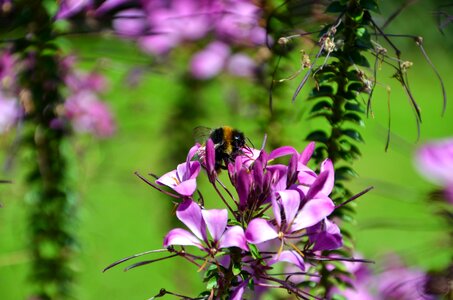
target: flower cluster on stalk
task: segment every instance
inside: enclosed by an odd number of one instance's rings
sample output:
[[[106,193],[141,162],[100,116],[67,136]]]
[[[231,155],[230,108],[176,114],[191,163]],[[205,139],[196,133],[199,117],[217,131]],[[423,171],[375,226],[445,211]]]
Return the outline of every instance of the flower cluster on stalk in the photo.
[[[204,295],[210,299],[228,296],[232,299],[242,299],[244,293],[264,289],[283,289],[303,299],[312,297],[307,290],[298,285],[301,277],[312,283],[320,282],[316,270],[317,262],[330,259],[329,251],[342,247],[342,237],[339,227],[329,217],[336,207],[329,196],[334,186],[335,175],[332,162],[328,159],[322,162],[318,173],[307,166],[315,147],[313,141],[301,152],[290,146],[284,146],[269,152],[245,147],[236,157],[232,157],[225,167],[230,182],[234,190],[229,189],[219,179],[215,156],[215,146],[209,138],[205,146],[197,144],[190,149],[186,161],[178,165],[176,169],[165,174],[152,183],[140,175],[137,175],[154,188],[172,197],[176,206],[176,216],[188,229],[176,228],[169,231],[164,239],[163,246],[171,253],[168,257],[180,256],[186,259],[205,272],[205,279],[208,283],[208,290]],[[224,208],[216,209],[208,209],[204,207],[203,194],[197,189],[197,177],[203,174],[203,169]],[[186,246],[192,246],[201,250],[201,254],[191,254]],[[110,265],[107,269],[137,256],[135,255]],[[144,264],[137,263],[127,269]],[[172,191],[165,190],[164,186],[168,187]]]
[[[253,76],[258,64],[249,56],[241,51],[247,48],[261,46],[265,44],[267,36],[265,28],[261,25],[262,10],[254,1],[248,0],[206,1],[180,0],[165,1],[159,0],[146,1],[134,0],[108,0],[97,5],[92,1],[71,1],[63,0],[56,15],[57,19],[69,19],[83,14],[90,18],[95,17],[101,24],[103,20],[108,20],[115,33],[120,37],[136,41],[141,49],[149,54],[162,57],[167,55],[175,49],[188,44],[200,44],[191,59],[190,72],[193,77],[202,80],[212,78],[221,72],[226,71],[234,76],[249,77]],[[204,40],[211,41],[205,44]]]

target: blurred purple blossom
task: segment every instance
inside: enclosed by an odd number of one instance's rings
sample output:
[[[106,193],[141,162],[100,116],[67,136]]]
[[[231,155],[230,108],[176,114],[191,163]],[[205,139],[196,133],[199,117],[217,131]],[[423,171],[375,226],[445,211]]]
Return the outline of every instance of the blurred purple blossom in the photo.
[[[82,90],[73,94],[65,101],[65,115],[72,124],[75,130],[79,132],[91,133],[98,137],[103,138],[113,135],[115,131],[115,124],[110,110],[108,106],[100,100],[96,94],[88,90]]]
[[[433,183],[438,184],[444,187],[445,196],[450,203],[453,204],[453,138],[435,141],[428,143],[419,148],[416,154],[416,165],[419,170],[420,174]]]
[[[402,262],[400,257],[394,254],[387,256],[379,262],[380,269],[385,270],[375,275],[367,265],[355,262],[342,262],[350,273],[355,276],[352,278],[344,278],[345,281],[349,283],[350,287],[343,290],[335,289],[334,294],[343,295],[346,299],[357,300],[434,300],[434,298],[424,293],[424,286],[427,279],[426,273],[415,267],[409,267]]]
[[[107,17],[107,13],[113,13],[112,27],[121,36],[127,38],[135,38],[138,44],[144,51],[154,55],[166,55],[179,46],[204,39],[211,42],[205,49],[195,53],[191,63],[191,72],[197,79],[208,79],[225,70],[236,76],[247,77],[253,76],[255,72],[255,62],[245,54],[239,54],[245,48],[264,45],[267,37],[266,30],[259,24],[262,17],[262,9],[252,0],[204,0],[200,1],[190,0],[152,0],[148,1],[140,0],[107,0],[95,8],[92,0],[65,0],[61,4],[56,18],[70,18],[85,9],[96,11],[94,15],[100,18]],[[238,54],[233,56],[229,57],[230,47]]]
[[[376,278],[378,294],[382,300],[392,299],[399,300],[434,300],[434,298],[424,293],[424,288],[427,278],[425,272],[417,268],[406,266],[397,255],[389,255],[384,262],[386,267],[384,272],[380,273]]]
[[[0,51],[0,90],[12,92],[15,86],[16,82],[16,71],[15,67],[16,61],[13,55],[8,50]]]
[[[59,5],[60,5],[59,9],[56,16],[57,19],[63,19],[71,17],[85,10],[92,8],[93,2],[93,0],[61,0]]]
[[[251,78],[255,75],[257,67],[256,62],[249,56],[245,54],[241,53],[236,53],[229,58],[227,64],[227,71],[231,74],[240,77],[247,77]]]
[[[18,101],[14,98],[6,97],[0,89],[0,134],[8,132],[16,123],[20,119],[21,114]]]
[[[198,79],[208,79],[213,77],[220,73],[223,68],[228,57],[230,53],[230,49],[226,44],[219,42],[214,42],[209,44],[205,49],[197,53],[192,57],[191,66],[191,72],[194,77]]]

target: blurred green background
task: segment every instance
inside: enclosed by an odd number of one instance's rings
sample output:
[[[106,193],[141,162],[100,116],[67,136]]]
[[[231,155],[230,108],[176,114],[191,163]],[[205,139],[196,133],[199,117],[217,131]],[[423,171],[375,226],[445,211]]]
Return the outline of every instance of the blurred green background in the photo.
[[[134,176],[133,172],[163,174],[185,159],[184,154],[192,145],[175,143],[175,132],[182,132],[191,137],[193,127],[200,125],[212,127],[228,124],[243,130],[256,146],[260,145],[265,132],[260,130],[251,105],[242,103],[241,99],[253,97],[267,103],[266,91],[253,83],[224,76],[209,82],[196,91],[181,84],[180,77],[187,65],[187,57],[156,68],[149,66],[150,59],[131,43],[108,37],[83,35],[69,37],[62,41],[64,48],[79,54],[81,68],[91,69],[96,65],[110,80],[110,92],[103,97],[111,104],[117,117],[118,128],[115,137],[100,142],[89,137],[73,137],[66,146],[68,155],[71,159],[71,176],[78,189],[73,199],[79,203],[76,230],[80,244],[73,268],[77,271],[76,299],[145,299],[154,295],[162,288],[194,296],[199,289],[201,276],[193,266],[180,259],[160,262],[123,273],[121,266],[102,274],[102,269],[116,260],[143,251],[160,248],[165,234],[174,225],[171,201]],[[351,225],[358,251],[365,257],[378,262],[384,253],[396,250],[411,264],[425,268],[444,265],[449,259],[441,252],[444,235],[440,221],[435,218],[424,202],[425,194],[435,187],[420,177],[414,167],[413,152],[420,144],[431,139],[453,136],[453,106],[449,104],[445,115],[441,118],[442,98],[440,84],[413,41],[409,39],[401,39],[399,45],[403,51],[403,58],[415,62],[409,74],[411,88],[422,110],[421,138],[418,143],[414,116],[404,91],[391,77],[391,70],[384,67],[378,75],[378,83],[373,102],[374,118],[368,118],[362,132],[366,142],[361,148],[363,157],[354,165],[359,177],[351,182],[350,187],[356,193],[371,185],[376,188],[356,201],[357,211],[356,221]],[[0,299],[25,299],[32,291],[27,282],[27,273],[31,262],[27,255],[26,212],[26,188],[20,181],[27,163],[27,152],[16,156],[14,171],[0,175],[15,182],[0,187],[0,202],[4,205],[0,210]],[[444,36],[438,31],[431,12],[435,9],[428,1],[421,1],[407,9],[392,23],[386,32],[415,34],[424,36],[425,48],[442,76],[449,96],[453,95],[451,54],[452,40],[448,30]],[[284,83],[277,105],[287,113],[285,119],[280,121],[283,131],[282,141],[302,149],[306,144],[303,137],[314,127],[303,114],[307,109],[303,94],[292,104],[290,97],[303,76]],[[177,106],[181,99],[195,97],[199,97],[202,113],[189,123],[177,122]],[[391,88],[391,109],[392,133],[390,149],[384,152],[387,126],[387,87]],[[146,68],[137,86],[125,84],[132,68]],[[212,192],[202,178],[199,186],[207,200]],[[171,158],[168,153],[177,148],[182,155],[178,158]],[[294,70],[288,70],[288,75],[298,69],[299,57],[294,54]],[[394,8],[382,6],[382,16]],[[210,209],[216,204],[208,201]]]

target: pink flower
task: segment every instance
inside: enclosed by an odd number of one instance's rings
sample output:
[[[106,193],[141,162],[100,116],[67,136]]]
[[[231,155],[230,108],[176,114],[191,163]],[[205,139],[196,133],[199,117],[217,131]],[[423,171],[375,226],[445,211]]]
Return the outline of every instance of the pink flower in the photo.
[[[107,105],[98,99],[97,95],[90,91],[86,90],[83,90],[74,94],[68,98],[65,104],[65,110],[66,116],[73,124],[75,130],[81,132],[89,132],[101,138],[111,136],[115,131],[115,125],[110,110]]]
[[[233,75],[241,77],[253,77],[255,73],[257,67],[255,61],[254,63],[253,59],[246,55],[241,53],[238,53],[231,56],[228,61],[227,68],[228,72],[232,74]]]
[[[453,138],[441,140],[428,143],[419,148],[416,154],[416,164],[420,174],[429,180],[444,187],[446,196],[448,201],[453,204]]]
[[[179,194],[183,196],[191,196],[195,192],[196,188],[196,179],[199,173],[201,167],[199,161],[189,161],[189,158],[187,161],[178,165],[176,170],[171,171],[165,174],[158,179],[156,183],[170,187],[174,190]]]
[[[116,32],[120,35],[127,37],[136,37],[145,34],[148,26],[146,20],[146,16],[143,10],[137,9],[128,9],[122,11],[115,15],[112,26]]]
[[[3,95],[0,90],[0,134],[9,131],[14,125],[20,117],[20,112],[17,100],[13,98],[8,98]]]
[[[245,238],[243,229],[239,226],[227,227],[228,217],[228,213],[226,209],[219,209],[203,210],[193,200],[186,200],[179,205],[176,214],[179,220],[185,224],[189,228],[191,232],[184,229],[178,228],[172,230],[164,237],[164,247],[175,245],[189,245],[194,246],[214,256],[220,248],[238,247],[247,251],[248,247]],[[207,234],[207,230],[210,234],[210,238]]]
[[[229,55],[230,51],[229,47],[225,44],[220,42],[214,42],[210,44],[203,50],[194,55],[191,62],[191,72],[194,77],[198,79],[207,79],[211,78],[215,76],[221,72]]]
[[[63,19],[71,17],[75,15],[92,6],[93,2],[93,0],[63,0],[60,2],[60,6],[56,16],[57,19]]]

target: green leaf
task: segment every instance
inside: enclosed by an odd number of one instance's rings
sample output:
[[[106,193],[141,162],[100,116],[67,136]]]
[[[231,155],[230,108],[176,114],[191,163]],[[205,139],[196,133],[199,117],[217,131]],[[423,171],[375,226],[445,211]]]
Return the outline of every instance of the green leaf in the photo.
[[[241,264],[239,263],[234,263],[232,267],[232,271],[235,276],[239,275],[241,272]]]
[[[365,56],[363,56],[359,51],[355,51],[351,53],[350,56],[353,62],[357,65],[369,68],[370,66],[369,62],[368,61]]]
[[[351,145],[350,149],[350,153],[353,154],[353,158],[356,159],[360,157],[361,155],[361,153],[358,147],[354,145]]]
[[[342,129],[342,134],[347,136],[352,139],[356,141],[364,143],[364,141],[360,133],[357,131],[353,129]]]
[[[346,9],[346,5],[342,4],[338,1],[334,1],[326,8],[326,12],[329,13],[337,13],[342,12]]]
[[[328,139],[328,138],[327,134],[324,131],[318,130],[309,134],[306,138],[306,140],[311,141],[319,142],[324,143],[326,143]]]
[[[332,86],[328,85],[322,85],[317,88],[312,89],[311,94],[310,92],[310,97],[314,97],[329,96],[333,96],[334,92],[334,90]]]
[[[255,246],[257,245],[252,244],[248,244],[249,248],[251,254],[254,259],[260,259],[262,258],[260,253],[257,247]]]
[[[322,100],[318,102],[312,107],[310,113],[314,113],[322,111],[329,110],[329,112],[332,108],[332,103],[326,100]]]
[[[351,111],[355,112],[364,113],[365,111],[359,103],[355,103],[347,102],[345,105],[345,110]]]
[[[376,12],[376,13],[380,13],[380,10],[376,0],[361,0],[360,3],[364,9],[365,9]]]
[[[347,88],[349,92],[350,91],[354,91],[359,92],[363,89],[363,83],[361,82],[353,82],[349,84]]]
[[[343,120],[349,121],[354,123],[358,125],[363,127],[365,124],[360,116],[354,113],[350,112],[343,114]]]
[[[336,179],[343,180],[350,180],[351,178],[358,177],[358,175],[351,167],[347,166],[343,166],[338,168],[335,170],[335,175]]]
[[[217,287],[218,285],[218,281],[216,276],[214,276],[210,278],[209,279],[207,283],[206,287],[208,290],[212,290],[212,289]]]

